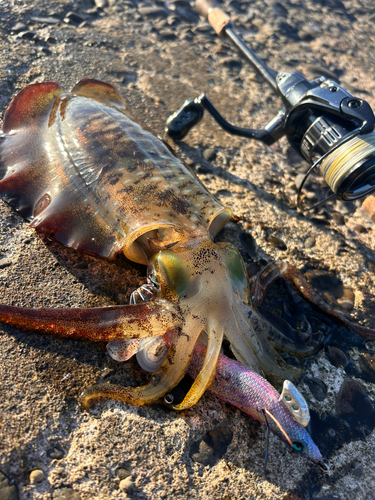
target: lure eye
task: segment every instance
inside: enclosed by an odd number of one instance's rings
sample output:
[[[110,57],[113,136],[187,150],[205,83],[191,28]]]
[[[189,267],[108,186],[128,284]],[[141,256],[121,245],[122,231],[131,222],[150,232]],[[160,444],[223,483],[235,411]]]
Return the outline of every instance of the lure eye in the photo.
[[[304,445],[300,442],[296,441],[291,444],[293,444],[293,448],[298,451],[300,452],[303,451],[304,447]]]

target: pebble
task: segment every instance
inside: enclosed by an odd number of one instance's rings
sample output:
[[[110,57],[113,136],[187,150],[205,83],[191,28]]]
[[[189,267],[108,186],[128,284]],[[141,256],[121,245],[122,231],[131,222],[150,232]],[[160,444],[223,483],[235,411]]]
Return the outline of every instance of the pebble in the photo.
[[[344,225],[345,224],[345,220],[344,216],[340,213],[336,212],[333,212],[331,215],[331,217],[336,223],[340,225]]]
[[[53,491],[52,498],[54,500],[81,500],[81,497],[79,493],[71,488],[60,488]]]
[[[36,32],[32,31],[23,31],[25,32],[19,32],[17,36],[23,39],[32,40],[37,40],[38,38]]]
[[[135,488],[134,487],[134,483],[131,479],[131,476],[121,480],[119,484],[119,487],[121,491],[128,492]]]
[[[55,25],[59,23],[60,21],[58,18],[54,17],[48,17],[35,16],[31,17],[32,22],[33,21],[39,23],[51,25]]]
[[[227,58],[222,58],[220,62],[226,67],[231,70],[239,72],[241,70],[242,66],[242,62],[238,59],[230,57],[225,57]]]
[[[282,251],[283,251],[287,250],[287,246],[283,240],[274,235],[270,235],[267,241],[268,241],[269,244]]]
[[[117,477],[121,480],[123,480],[131,476],[131,472],[124,468],[121,468],[117,469]]]
[[[49,458],[57,460],[61,460],[64,456],[65,454],[63,450],[58,446],[55,446],[47,450],[47,455]]]
[[[232,440],[233,435],[231,430],[226,427],[220,427],[220,428],[207,432],[199,442],[193,443],[190,454],[193,461],[206,465],[213,466],[219,461],[226,452],[228,447]]]
[[[355,416],[360,420],[375,415],[375,411],[369,399],[365,388],[358,382],[354,380],[348,379],[343,382],[343,383],[339,391],[336,402],[336,411],[339,416]]]
[[[3,258],[1,259],[0,260],[0,269],[3,269],[12,265],[12,260],[8,258]]]
[[[339,348],[335,346],[329,346],[325,349],[325,353],[327,357],[333,366],[338,367],[336,368],[341,367],[345,368],[349,362],[350,361],[350,357],[344,352]]]
[[[141,16],[153,18],[164,18],[168,17],[169,14],[165,9],[161,8],[154,6],[156,7],[139,7],[138,10],[139,14],[141,14]]]
[[[82,16],[74,12],[68,12],[65,17],[64,20],[65,23],[76,25],[81,25],[85,20]]]
[[[19,500],[19,495],[18,490],[16,484],[12,478],[1,471],[0,472],[0,499],[3,500]]]
[[[17,33],[28,30],[27,29],[27,26],[23,23],[22,22],[18,22],[13,26],[12,31]]]
[[[216,152],[214,148],[208,148],[203,151],[203,156],[207,161],[211,161],[215,160],[216,156]]]
[[[177,37],[174,31],[165,29],[161,30],[159,32],[160,37],[165,40],[173,40],[177,38]]]
[[[305,240],[304,245],[305,249],[309,249],[314,247],[316,243],[316,241],[314,237],[312,236],[310,236]]]
[[[305,382],[308,386],[312,394],[317,401],[322,401],[326,398],[327,392],[327,387],[325,383],[320,379],[315,377],[307,378],[307,376],[304,380]]]
[[[108,0],[94,0],[95,5],[97,8],[101,8],[102,9],[108,6],[109,5]]]
[[[44,478],[44,473],[42,470],[38,469],[31,471],[30,475],[29,480],[30,478],[30,483],[33,484],[42,482]]]
[[[353,231],[357,233],[358,234],[368,233],[367,232],[367,230],[363,225],[359,224],[358,224],[353,227]]]

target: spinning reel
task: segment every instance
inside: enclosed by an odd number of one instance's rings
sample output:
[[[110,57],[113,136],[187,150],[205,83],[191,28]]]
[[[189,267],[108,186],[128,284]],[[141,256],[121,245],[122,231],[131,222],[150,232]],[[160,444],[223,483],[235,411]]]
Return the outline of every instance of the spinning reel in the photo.
[[[198,13],[207,18],[209,22],[219,36],[229,38],[282,100],[283,108],[263,129],[240,128],[228,123],[220,114],[206,95],[202,94],[194,100],[187,100],[180,109],[170,116],[167,121],[166,132],[173,139],[182,139],[192,127],[201,121],[205,110],[209,112],[220,126],[229,133],[257,140],[270,146],[285,135],[292,147],[308,162],[310,166],[298,191],[297,206],[302,209],[301,192],[308,177],[313,170],[317,170],[334,193],[309,209],[313,208],[334,197],[346,201],[352,201],[366,196],[375,191],[375,116],[370,106],[364,99],[355,97],[333,80],[327,80],[323,76],[310,81],[298,72],[277,72],[269,68],[245,43],[235,32],[229,17],[210,0],[197,0],[195,7]]]

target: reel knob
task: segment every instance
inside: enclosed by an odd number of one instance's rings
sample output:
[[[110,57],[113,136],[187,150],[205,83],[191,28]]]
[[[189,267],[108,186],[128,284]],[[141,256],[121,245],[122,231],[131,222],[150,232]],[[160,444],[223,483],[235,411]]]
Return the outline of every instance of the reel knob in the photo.
[[[165,131],[171,138],[175,140],[179,140],[183,138],[189,132],[191,128],[201,120],[203,116],[203,111],[202,107],[193,100],[186,100],[179,110],[174,113],[167,119]]]

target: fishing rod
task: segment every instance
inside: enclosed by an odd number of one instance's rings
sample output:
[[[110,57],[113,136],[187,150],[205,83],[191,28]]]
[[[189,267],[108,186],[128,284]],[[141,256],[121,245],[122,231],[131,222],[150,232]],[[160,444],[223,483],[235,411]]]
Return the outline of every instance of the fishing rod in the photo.
[[[167,118],[166,132],[172,139],[177,140],[184,138],[191,128],[201,121],[206,110],[225,131],[231,134],[257,140],[267,145],[277,142],[284,135],[291,145],[310,165],[299,188],[297,198],[297,208],[306,209],[302,202],[302,190],[311,172],[315,170],[324,178],[333,193],[322,201],[308,208],[310,210],[333,198],[349,201],[367,197],[362,206],[375,223],[375,196],[367,196],[375,191],[375,118],[372,108],[366,100],[354,96],[346,90],[336,81],[321,76],[309,81],[300,72],[275,71],[262,61],[237,33],[228,15],[215,5],[214,0],[197,0],[195,4],[196,11],[208,20],[218,36],[229,39],[246,58],[251,65],[281,99],[283,107],[274,118],[261,129],[243,128],[235,126],[226,121],[204,93],[192,100],[186,100],[180,109]]]

